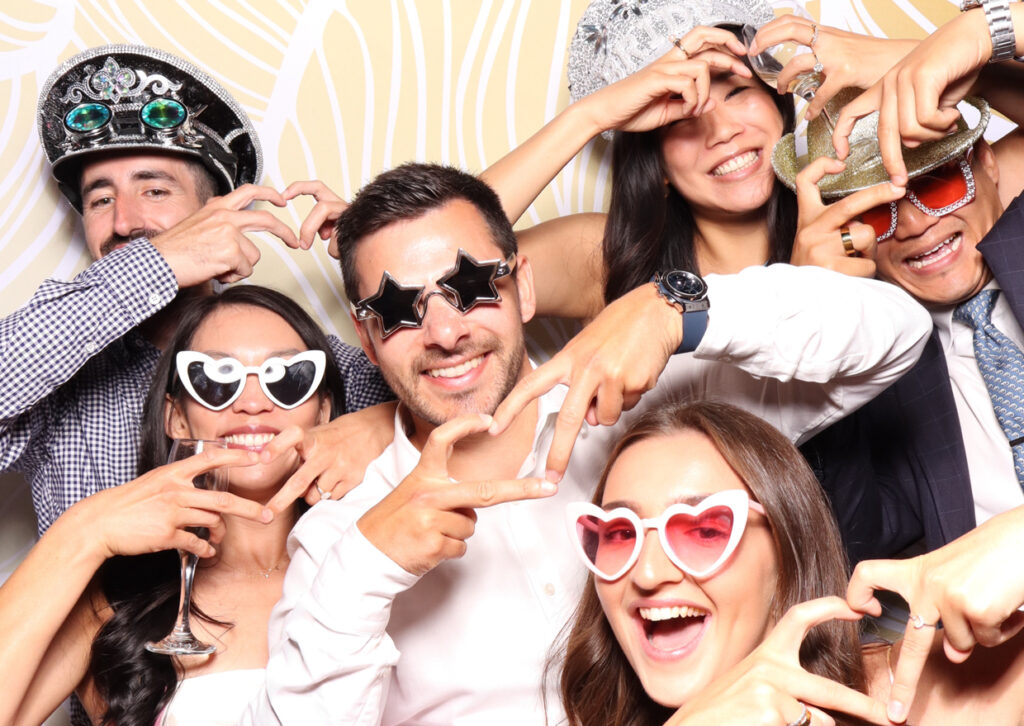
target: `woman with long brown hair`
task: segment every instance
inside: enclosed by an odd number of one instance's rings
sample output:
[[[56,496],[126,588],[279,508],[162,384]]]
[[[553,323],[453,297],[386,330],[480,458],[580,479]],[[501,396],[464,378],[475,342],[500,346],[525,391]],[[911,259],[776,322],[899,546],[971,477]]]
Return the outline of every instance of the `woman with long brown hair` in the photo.
[[[862,651],[855,621],[861,616],[838,597],[846,592],[847,572],[844,553],[828,504],[809,468],[789,441],[761,419],[726,404],[699,402],[669,406],[643,416],[613,449],[592,503],[571,506],[570,517],[581,557],[593,574],[571,625],[561,671],[561,691],[570,725],[635,726],[665,723],[774,723],[783,724],[885,722],[889,651],[885,644]],[[1019,723],[1024,700],[1016,694],[1023,659],[1019,637],[995,649],[977,649],[970,668],[955,667],[940,656],[930,660],[924,681],[930,683],[928,697],[911,712],[911,723],[944,723],[965,705],[991,723]]]

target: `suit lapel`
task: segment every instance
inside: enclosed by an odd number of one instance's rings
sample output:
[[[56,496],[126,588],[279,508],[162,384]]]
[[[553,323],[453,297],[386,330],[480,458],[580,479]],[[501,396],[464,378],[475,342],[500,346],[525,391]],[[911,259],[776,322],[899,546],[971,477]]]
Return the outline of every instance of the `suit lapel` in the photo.
[[[1018,322],[1024,328],[1024,194],[1014,199],[990,231],[977,247],[992,271]]]
[[[909,450],[916,453],[916,467],[923,477],[914,477],[925,484],[919,490],[921,505],[935,511],[944,542],[954,539],[975,527],[973,498],[965,448],[947,366],[937,335],[933,332],[915,369],[896,383],[894,387],[908,434],[915,439]]]

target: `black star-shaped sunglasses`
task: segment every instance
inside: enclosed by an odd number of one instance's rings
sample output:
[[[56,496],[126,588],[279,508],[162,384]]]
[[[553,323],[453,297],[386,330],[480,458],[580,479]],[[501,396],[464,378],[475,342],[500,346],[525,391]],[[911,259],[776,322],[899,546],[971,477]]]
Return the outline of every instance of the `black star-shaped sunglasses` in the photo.
[[[430,296],[438,295],[464,315],[480,303],[498,303],[502,299],[494,281],[511,274],[515,267],[515,254],[506,260],[501,259],[478,261],[460,247],[455,265],[437,280],[437,288],[427,293],[424,285],[402,285],[386,270],[376,293],[359,301],[352,306],[357,320],[364,321],[374,318],[378,320],[381,330],[381,339],[386,338],[401,328],[421,328]]]

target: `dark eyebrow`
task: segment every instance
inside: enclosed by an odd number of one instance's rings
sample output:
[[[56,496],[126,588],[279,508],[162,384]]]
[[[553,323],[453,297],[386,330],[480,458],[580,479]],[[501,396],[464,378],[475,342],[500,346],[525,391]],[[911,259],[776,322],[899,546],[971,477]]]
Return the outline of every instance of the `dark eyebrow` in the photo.
[[[272,351],[269,351],[265,360],[274,357],[281,357],[298,355],[301,351],[294,348],[290,348]],[[225,358],[235,358],[234,354],[224,352],[215,350],[203,350],[202,353],[216,359]]]
[[[155,180],[164,181],[177,186],[181,186],[176,178],[165,171],[152,169],[142,169],[132,173],[131,178],[132,181],[150,181]],[[94,190],[105,187],[114,187],[113,181],[108,177],[99,177],[82,188],[81,192],[81,196],[85,197]]]

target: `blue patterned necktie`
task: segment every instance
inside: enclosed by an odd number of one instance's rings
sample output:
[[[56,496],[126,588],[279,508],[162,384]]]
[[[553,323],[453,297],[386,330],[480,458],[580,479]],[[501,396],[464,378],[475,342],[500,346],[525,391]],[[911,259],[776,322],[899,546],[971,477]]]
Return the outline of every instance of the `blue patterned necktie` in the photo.
[[[983,290],[971,299],[957,306],[952,319],[968,324],[974,329],[973,342],[976,362],[988,389],[995,414],[1010,444],[1018,480],[1024,488],[1024,394],[1024,353],[1003,333],[992,324],[991,315],[999,290]]]

